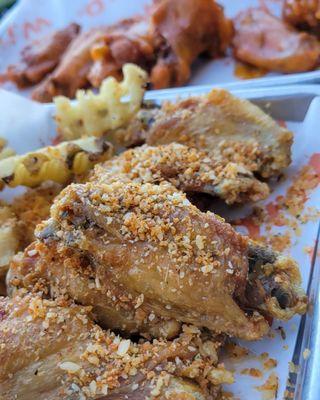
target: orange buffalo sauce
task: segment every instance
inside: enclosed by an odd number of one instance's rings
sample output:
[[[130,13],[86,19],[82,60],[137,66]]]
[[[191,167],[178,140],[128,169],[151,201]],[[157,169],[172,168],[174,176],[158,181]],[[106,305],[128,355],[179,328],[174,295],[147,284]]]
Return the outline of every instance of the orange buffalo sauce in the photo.
[[[257,67],[237,61],[236,62],[234,68],[234,75],[239,78],[242,79],[250,79],[262,77],[268,73],[268,70],[267,70],[263,68]]]

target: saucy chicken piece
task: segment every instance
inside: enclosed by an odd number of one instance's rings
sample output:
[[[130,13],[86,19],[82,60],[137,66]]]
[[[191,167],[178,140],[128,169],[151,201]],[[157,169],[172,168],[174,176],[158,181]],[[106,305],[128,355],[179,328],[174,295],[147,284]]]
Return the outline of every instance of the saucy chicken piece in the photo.
[[[127,63],[134,63],[149,71],[155,57],[153,39],[150,33],[149,20],[144,16],[136,16],[136,17],[120,21],[120,22],[106,28],[105,35],[91,47],[91,56],[93,64],[88,74],[88,79],[94,87],[99,87],[104,79],[109,76],[113,76],[120,79],[123,65]]]
[[[154,3],[154,8],[151,14],[151,25],[154,33],[156,46],[157,60],[156,65],[152,68],[150,76],[152,85],[156,89],[174,86],[180,86],[184,84],[189,80],[191,73],[191,66],[194,60],[201,54],[208,54],[213,58],[218,57],[224,54],[231,41],[233,33],[232,22],[225,17],[222,7],[214,1],[210,0],[182,0],[178,1],[162,0]]]
[[[238,233],[221,218],[211,212],[203,213],[190,203],[184,194],[168,183],[152,184],[125,183],[120,181],[109,185],[96,182],[69,185],[61,194],[51,210],[51,219],[37,227],[38,240],[12,261],[8,281],[12,293],[18,286],[34,290],[49,291],[52,295],[67,294],[78,303],[91,306],[101,325],[129,333],[138,332],[146,336],[176,336],[180,329],[179,322],[188,323],[217,332],[249,340],[261,338],[269,329],[267,318],[278,317],[288,320],[295,312],[304,313],[306,308],[306,297],[299,287],[300,279],[298,267],[293,260],[260,248]]]
[[[13,66],[9,66],[8,71],[8,75],[9,79],[16,83],[19,87],[23,87],[33,85],[39,82],[58,65],[62,56],[72,41],[78,34],[80,30],[80,26],[76,23],[72,23],[63,29],[55,32],[48,37],[44,37],[38,45],[31,44],[25,47],[22,52],[22,65],[17,67]]]
[[[29,80],[29,84],[40,82],[48,72],[52,72],[33,91],[33,99],[42,102],[50,102],[54,96],[63,95],[73,98],[76,90],[91,85],[98,88],[107,76],[113,76],[120,79],[122,66],[127,63],[135,63],[150,72],[151,85],[155,88],[160,88],[183,85],[189,80],[191,72],[191,65],[197,57],[203,54],[215,57],[222,56],[231,41],[233,32],[232,22],[224,16],[223,8],[213,0],[179,0],[174,2],[167,0],[156,0],[144,15],[122,20],[118,23],[79,34],[75,39],[70,37],[70,41],[74,39],[69,47],[61,47],[57,57],[58,45],[51,53],[55,63],[45,64],[39,67],[37,58],[33,57],[32,69],[26,68],[25,73],[33,76],[37,71],[37,79]],[[8,77],[17,82],[18,78],[13,75],[16,68],[12,67]],[[56,38],[63,37],[65,30],[55,33]],[[44,49],[43,56],[48,57],[48,49]],[[33,51],[30,47],[25,53],[29,54]],[[37,68],[41,71],[45,68],[45,73],[39,74]]]
[[[318,35],[320,34],[320,0],[284,0],[282,14],[284,20],[299,29],[307,30]]]
[[[140,140],[144,139],[148,145],[161,145],[176,142],[197,148],[207,153],[210,159],[224,162],[228,161],[243,165],[249,170],[265,178],[277,175],[291,163],[291,146],[293,138],[292,132],[285,128],[279,126],[274,120],[255,105],[246,100],[237,98],[225,90],[215,89],[205,96],[193,97],[173,103],[164,103],[158,111],[150,110],[151,116],[148,120],[148,109],[137,116],[145,123],[140,124],[142,134]],[[132,137],[137,138],[136,127],[132,129],[128,126],[128,131],[133,132]]]
[[[240,164],[211,160],[205,152],[176,143],[154,147],[146,145],[128,150],[117,157],[95,167],[91,180],[101,183],[110,183],[119,181],[128,182],[132,181],[140,183],[156,183],[167,181],[184,192],[199,193],[206,193],[225,200],[227,204],[238,203],[249,201],[256,201],[266,198],[269,193],[268,185],[255,178],[251,171]]]
[[[173,2],[168,0],[155,1],[146,17],[136,17],[132,19],[122,21],[109,28],[103,42],[96,44],[92,49],[92,56],[95,62],[89,74],[89,78],[93,86],[99,87],[104,78],[110,75],[119,76],[122,66],[128,62],[135,63],[149,71],[152,87],[156,89],[182,85],[189,80],[193,61],[201,54],[206,53],[212,57],[223,55],[231,40],[233,31],[231,21],[225,18],[222,7],[211,0],[181,0]]]
[[[70,97],[74,97],[77,89],[88,86],[89,82],[87,76],[88,73],[92,64],[92,61],[90,53],[92,45],[93,45],[103,37],[105,29],[96,28],[86,32],[80,33],[75,39],[64,53],[59,64],[52,73],[47,76],[32,92],[32,98],[40,102],[50,102],[54,96],[63,95]]]
[[[319,60],[320,50],[320,46],[316,38],[304,32],[298,32],[290,25],[270,13],[266,10],[261,8],[250,8],[239,13],[234,19],[235,33],[233,41],[234,53],[235,57],[241,61],[272,71],[276,71],[286,73],[291,73],[307,71],[311,70],[316,67]]]
[[[220,383],[231,383],[234,377],[218,363],[218,352],[221,342],[208,338],[202,338],[199,329],[186,326],[179,338],[173,341],[158,340],[135,343],[128,339],[123,339],[109,331],[104,331],[91,320],[90,308],[81,307],[63,299],[47,300],[36,294],[18,294],[13,298],[0,298],[0,305],[0,358],[1,362],[0,381],[1,399],[37,400],[118,399],[140,400],[156,398],[160,400],[170,399],[175,400],[184,398],[192,400],[217,399]]]

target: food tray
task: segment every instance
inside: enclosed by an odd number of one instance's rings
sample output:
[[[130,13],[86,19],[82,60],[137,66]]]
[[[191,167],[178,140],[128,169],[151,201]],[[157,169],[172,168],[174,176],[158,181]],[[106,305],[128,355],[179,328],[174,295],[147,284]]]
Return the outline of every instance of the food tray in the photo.
[[[294,394],[294,399],[309,400],[319,400],[320,386],[320,360],[317,353],[320,345],[320,323],[319,294],[320,266],[318,252],[319,220],[315,219],[299,226],[301,235],[293,237],[293,245],[285,251],[293,256],[300,264],[303,280],[303,287],[308,290],[311,303],[310,312],[302,318],[296,316],[287,323],[274,322],[273,328],[282,327],[286,334],[286,340],[282,339],[277,329],[273,329],[274,338],[267,338],[255,343],[242,342],[241,345],[250,350],[250,355],[231,365],[236,371],[236,383],[230,388],[237,399],[263,399],[264,393],[257,391],[255,387],[264,383],[272,371],[265,372],[261,379],[245,376],[238,372],[249,367],[262,367],[258,360],[260,354],[267,351],[270,357],[279,361],[275,371],[279,378],[279,389],[276,399],[292,399]],[[266,110],[275,118],[286,122],[289,129],[294,131],[293,162],[286,172],[286,178],[275,185],[273,193],[263,204],[269,203],[285,192],[301,168],[309,162],[311,156],[316,154],[320,157],[320,137],[318,133],[320,106],[320,87],[313,85],[302,85],[300,86],[231,90],[235,95],[250,99]],[[54,104],[43,105],[35,103],[16,95],[0,90],[0,102],[3,108],[0,120],[0,135],[7,137],[10,145],[22,153],[51,143],[56,134],[53,120]],[[146,98],[160,103],[165,100],[173,100],[177,98],[208,92],[209,86],[160,91],[151,91],[146,94]],[[320,186],[308,194],[307,206],[320,207]],[[228,217],[232,219],[250,214],[251,205],[227,211]],[[1,193],[1,198],[8,198],[17,193],[17,189],[7,189]],[[289,362],[299,365],[299,369],[294,373],[289,373]],[[312,259],[305,251],[306,245],[314,248]],[[307,360],[303,356],[305,349],[310,349],[311,353]],[[273,233],[283,233],[282,228],[274,227]],[[246,233],[245,227],[242,232]]]
[[[137,0],[132,2],[125,0],[80,0],[66,2],[62,0],[48,0],[44,1],[34,0],[20,0],[6,15],[1,21],[0,26],[0,75],[4,72],[7,66],[19,62],[21,49],[28,43],[35,42],[40,38],[51,32],[64,26],[70,22],[79,22],[85,29],[103,24],[109,24],[138,13],[143,13],[144,6],[152,0]],[[198,61],[193,69],[193,75],[189,85],[202,85],[206,84],[217,85],[227,85],[231,88],[242,87],[262,87],[267,86],[315,83],[320,82],[320,70],[303,73],[286,75],[275,73],[270,73],[260,78],[245,80],[238,79],[234,73],[235,63],[230,53],[227,57],[217,60]],[[245,0],[241,1],[227,0],[217,0],[220,4],[224,5],[226,14],[230,17],[234,17],[241,9],[260,5],[262,0]],[[264,2],[275,14],[279,15],[281,2],[272,0]],[[4,87],[28,96],[30,90],[18,90],[12,83],[3,83]]]

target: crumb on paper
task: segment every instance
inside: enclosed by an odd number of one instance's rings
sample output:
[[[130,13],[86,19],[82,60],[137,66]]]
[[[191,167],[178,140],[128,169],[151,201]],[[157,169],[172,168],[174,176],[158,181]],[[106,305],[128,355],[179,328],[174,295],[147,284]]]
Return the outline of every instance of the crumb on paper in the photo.
[[[288,231],[284,233],[279,233],[274,235],[270,235],[268,239],[269,244],[273,249],[277,251],[282,252],[287,249],[290,248],[292,243],[290,231],[289,233]]]
[[[227,353],[229,356],[237,359],[242,358],[248,356],[249,352],[249,350],[243,347],[233,343],[228,343],[227,345],[226,343],[225,349]]]
[[[266,400],[276,400],[279,382],[278,376],[274,373],[271,373],[270,375],[264,384],[255,387],[258,391],[263,392],[263,399]]]
[[[294,398],[294,393],[293,391],[291,392],[286,389],[284,393],[284,399],[291,400],[291,399],[293,400]]]
[[[269,353],[265,352],[263,352],[263,354],[262,352],[258,358],[261,360],[265,360],[269,357]]]
[[[299,365],[295,365],[293,362],[289,362],[289,371],[290,373],[294,373],[294,374],[298,373],[299,369]]]
[[[317,221],[320,217],[320,212],[319,208],[306,206],[306,203],[312,190],[316,189],[320,183],[320,153],[316,153],[311,156],[307,165],[303,166],[293,179],[289,187],[284,195],[279,195],[272,201],[263,206],[255,206],[251,214],[244,218],[231,222],[236,226],[244,226],[247,230],[248,236],[265,244],[271,246],[274,250],[283,252],[291,247],[293,241],[293,237],[297,237],[301,235],[301,224],[305,224],[310,221]],[[274,227],[281,228],[281,233],[272,233]],[[267,234],[265,236],[261,234],[261,227],[263,226]]]
[[[305,348],[305,350],[303,352],[303,356],[304,360],[306,360],[310,357],[311,353],[311,350],[307,348]]]
[[[263,374],[262,371],[256,368],[246,368],[240,371],[242,372],[239,372],[243,375],[248,375],[255,378],[262,378]]]
[[[305,254],[309,255],[311,261],[313,257],[315,252],[315,247],[316,245],[314,241],[314,244],[311,246],[305,246],[303,250]],[[320,257],[320,250],[318,249],[316,256]]]
[[[274,368],[276,367],[278,363],[277,360],[276,360],[272,358],[268,358],[263,364],[263,366],[265,370],[269,370]]]
[[[221,400],[237,400],[234,397],[233,393],[224,391],[222,391],[220,397]]]
[[[286,333],[283,327],[281,326],[280,326],[277,328],[275,329],[278,330],[282,339],[282,340],[286,340]]]
[[[267,337],[271,339],[274,339],[276,336],[276,332],[273,330],[271,328],[267,334]]]

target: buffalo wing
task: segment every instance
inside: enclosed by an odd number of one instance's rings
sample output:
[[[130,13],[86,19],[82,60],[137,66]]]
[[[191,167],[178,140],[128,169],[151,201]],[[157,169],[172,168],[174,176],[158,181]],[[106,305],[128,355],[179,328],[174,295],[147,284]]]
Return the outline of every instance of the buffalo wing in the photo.
[[[233,40],[234,52],[235,57],[241,61],[272,71],[277,71],[285,73],[292,73],[312,70],[316,67],[319,60],[320,50],[320,46],[316,38],[304,32],[297,31],[290,25],[278,18],[274,16],[266,10],[261,8],[251,8],[241,11],[235,18],[235,35]]]

